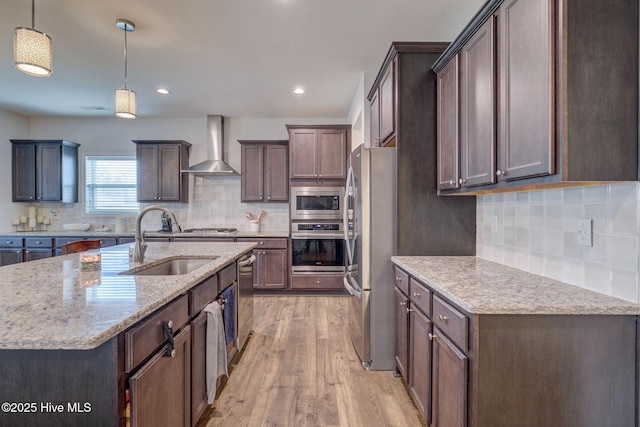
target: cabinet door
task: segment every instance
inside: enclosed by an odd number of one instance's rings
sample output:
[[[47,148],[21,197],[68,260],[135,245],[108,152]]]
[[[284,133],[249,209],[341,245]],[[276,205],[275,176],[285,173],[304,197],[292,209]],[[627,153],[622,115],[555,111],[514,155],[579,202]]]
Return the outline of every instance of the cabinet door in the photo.
[[[247,145],[243,144],[241,148],[241,153],[242,157],[241,162],[242,166],[241,189],[241,202],[260,202],[264,200],[264,176],[265,172],[264,165],[265,164],[264,157],[265,146],[261,145]],[[268,168],[266,173],[269,173]]]
[[[409,329],[410,333],[409,346],[409,389],[416,405],[423,417],[430,423],[431,383],[431,348],[432,342],[429,336],[431,332],[431,322],[427,317],[414,307],[409,314]],[[443,425],[450,425],[446,423]]]
[[[36,165],[37,185],[36,197],[38,201],[62,201],[62,170],[61,145],[37,145]]]
[[[339,129],[318,129],[317,146],[317,156],[318,178],[346,178],[347,131]]]
[[[158,179],[160,184],[159,195],[158,193],[159,200],[166,201],[181,201],[181,170],[180,153],[181,147],[178,145],[159,145],[159,175]]]
[[[499,8],[499,20],[500,104],[500,130],[498,144],[498,169],[496,173],[502,181],[526,177],[553,174],[555,169],[554,160],[555,145],[554,132],[554,88],[552,75],[554,62],[553,36],[553,9],[551,0],[507,0]]]
[[[433,352],[432,410],[432,427],[466,427],[467,409],[467,369],[468,361],[467,357],[448,341],[438,329],[434,327]]]
[[[459,115],[458,56],[455,56],[437,76],[437,129],[438,165],[437,169],[438,181],[438,190],[444,190],[455,189],[459,187]]]
[[[371,147],[378,147],[381,145],[380,130],[380,105],[379,90],[376,90],[371,100],[370,109],[370,129]]]
[[[26,249],[24,252],[24,261],[30,261],[44,259],[54,256],[54,252],[53,249]]]
[[[36,155],[36,146],[29,144],[13,144],[13,160],[12,164],[13,170],[13,180],[12,184],[13,201],[34,201],[36,196],[36,175],[35,171]]]
[[[474,35],[461,50],[461,67],[460,71],[461,87],[461,134],[460,138],[461,154],[461,171],[462,185],[468,187],[495,183],[496,134],[495,129],[496,120],[495,87],[496,76],[495,67],[494,19],[490,18]]]
[[[403,379],[408,383],[407,371],[409,346],[409,330],[408,299],[396,286],[395,290],[396,308],[396,327],[395,354],[396,366]]]
[[[191,321],[191,383],[191,425],[195,426],[207,406],[206,366],[206,326],[207,314],[203,312]]]
[[[279,201],[284,202],[288,201],[289,197],[288,160],[288,150],[286,146],[282,145],[266,145],[266,167],[264,172],[265,176],[265,186],[266,200],[272,202]]]
[[[0,266],[10,265],[22,262],[22,249],[0,249]]]
[[[316,146],[317,132],[313,129],[292,129],[290,132],[290,148],[291,152],[290,173],[290,178],[316,178],[317,174],[316,169]]]
[[[285,249],[281,250],[271,250],[253,251],[257,258],[254,264],[254,288],[261,289],[283,289],[287,287],[288,267],[287,257],[289,252]]]
[[[396,59],[391,63],[390,63],[381,80],[379,92],[380,120],[379,125],[380,129],[379,136],[381,144],[384,144],[388,138],[392,136],[395,132],[395,69]]]
[[[158,145],[137,145],[137,200],[141,202],[152,202],[157,201],[158,193],[158,177],[159,173],[158,168]]]
[[[165,356],[166,346],[162,347],[156,354],[133,375],[129,381],[131,401],[131,427],[157,426],[176,427],[181,426],[190,427],[191,406],[190,401],[191,356],[190,352],[191,340],[191,328],[187,325],[174,339],[176,354],[174,358]]]

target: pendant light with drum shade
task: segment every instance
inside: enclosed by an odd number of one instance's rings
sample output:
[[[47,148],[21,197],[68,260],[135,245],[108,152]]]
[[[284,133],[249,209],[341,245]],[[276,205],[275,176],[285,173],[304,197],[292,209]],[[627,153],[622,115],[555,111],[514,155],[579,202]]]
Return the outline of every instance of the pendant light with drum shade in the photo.
[[[124,88],[118,89],[115,90],[115,111],[117,116],[122,118],[133,119],[137,118],[137,104],[135,91],[133,91],[127,88],[127,32],[133,32],[135,29],[135,24],[132,22],[125,19],[116,19],[116,26],[120,29],[124,31]]]
[[[18,27],[14,29],[14,37],[13,41],[14,55],[14,65],[18,70],[30,75],[37,76],[50,76],[52,73],[52,39],[46,34],[35,29],[35,0],[32,0],[32,24],[31,28],[23,27]]]

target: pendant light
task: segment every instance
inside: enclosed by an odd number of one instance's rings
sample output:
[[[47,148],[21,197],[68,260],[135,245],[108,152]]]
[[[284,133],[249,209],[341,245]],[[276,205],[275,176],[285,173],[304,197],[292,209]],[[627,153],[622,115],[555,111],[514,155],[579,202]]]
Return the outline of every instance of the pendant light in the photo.
[[[52,39],[45,33],[35,30],[35,0],[32,0],[32,24],[31,28],[21,27],[14,28],[14,37],[13,41],[14,55],[14,64],[17,69],[27,74],[37,76],[50,76],[52,73]]]
[[[125,19],[116,19],[116,26],[120,29],[124,31],[124,88],[115,90],[115,111],[117,116],[122,118],[133,119],[137,118],[137,104],[135,91],[133,91],[127,88],[127,32],[133,32],[135,29],[135,24],[132,22]]]

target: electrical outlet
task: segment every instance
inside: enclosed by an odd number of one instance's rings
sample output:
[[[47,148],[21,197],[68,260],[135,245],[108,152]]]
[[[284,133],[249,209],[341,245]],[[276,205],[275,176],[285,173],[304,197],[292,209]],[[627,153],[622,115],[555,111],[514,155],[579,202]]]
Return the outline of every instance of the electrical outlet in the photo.
[[[592,246],[592,219],[579,219],[577,225],[577,244],[583,246]]]

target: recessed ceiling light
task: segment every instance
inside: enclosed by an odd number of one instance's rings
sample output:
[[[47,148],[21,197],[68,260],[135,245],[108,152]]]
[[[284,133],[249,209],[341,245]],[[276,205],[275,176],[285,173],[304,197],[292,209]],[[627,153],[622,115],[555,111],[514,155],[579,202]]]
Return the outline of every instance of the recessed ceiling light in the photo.
[[[155,91],[157,91],[157,93],[162,94],[168,94],[171,92],[167,89],[163,88],[159,88]]]
[[[302,94],[306,91],[304,89],[300,88],[296,88],[294,91],[295,94]]]

